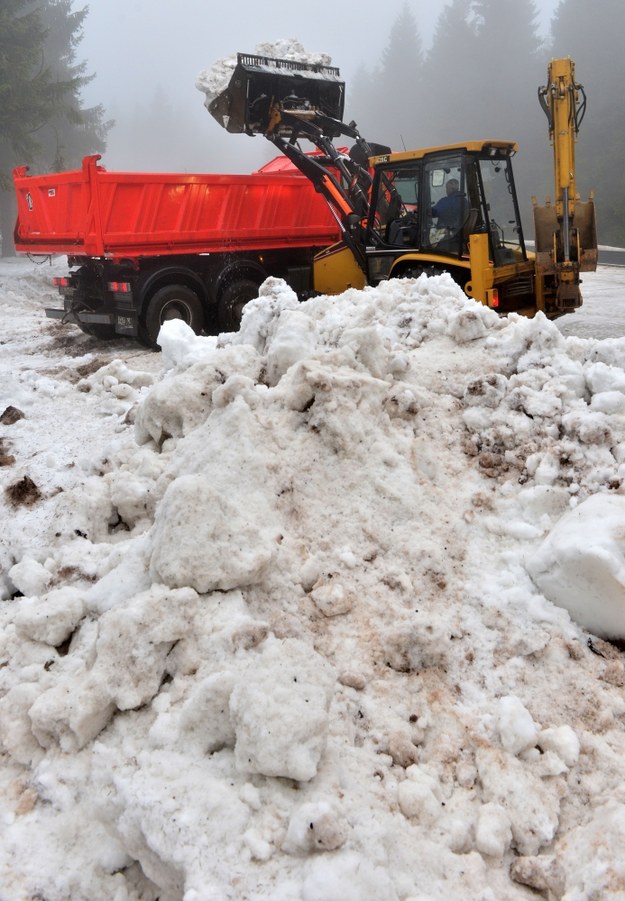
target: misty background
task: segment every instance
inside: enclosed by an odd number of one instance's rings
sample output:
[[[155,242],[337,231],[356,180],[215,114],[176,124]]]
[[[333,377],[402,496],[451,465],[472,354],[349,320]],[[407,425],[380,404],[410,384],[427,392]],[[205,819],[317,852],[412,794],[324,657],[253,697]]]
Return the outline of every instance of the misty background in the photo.
[[[318,3],[270,2],[260,5],[253,0],[215,5],[202,0],[184,0],[176,4],[166,0],[108,0],[104,3],[91,2],[80,50],[96,77],[84,92],[87,105],[102,103],[115,124],[108,135],[104,161],[110,169],[246,172],[256,168],[276,154],[263,137],[233,136],[224,132],[203,107],[204,96],[194,87],[198,73],[220,59],[238,52],[253,52],[257,44],[295,37],[309,52],[327,52],[347,84],[346,120],[355,119],[367,138],[369,129],[381,130],[357,83],[364,70],[372,74],[379,68],[395,24],[407,9],[414,22],[424,52],[430,49],[439,17],[451,0],[385,0],[361,0],[357,3],[342,3],[323,8]],[[388,110],[397,120],[396,134],[410,134],[409,121],[418,107],[419,83],[402,81],[385,94]],[[558,0],[543,0],[536,4],[537,33],[545,39]],[[377,139],[402,149],[395,136],[378,135]],[[438,76],[444,81],[455,76],[445,63]],[[533,80],[545,80],[545,72],[537,69]],[[435,114],[439,122],[445,119],[444,107]],[[513,33],[503,36],[505,44],[514,39]],[[432,121],[430,132],[436,136],[437,124]],[[408,54],[420,51],[407,45]],[[85,5],[77,0],[72,6],[79,8]]]
[[[76,168],[85,153],[100,151],[105,168],[130,171],[248,172],[275,156],[275,148],[261,137],[227,134],[203,107],[205,96],[194,86],[199,73],[238,51],[253,52],[259,43],[294,37],[310,52],[328,53],[347,84],[345,120],[356,120],[363,137],[399,150],[487,138],[512,139],[519,144],[515,173],[527,238],[532,238],[531,198],[553,194],[553,166],[546,119],[537,102],[537,88],[545,83],[549,58],[570,55],[588,95],[588,112],[577,143],[578,189],[584,200],[595,189],[600,242],[625,246],[625,105],[621,99],[625,75],[625,3],[621,0],[436,0],[369,0],[332,6],[243,0],[217,5],[198,0],[93,0],[89,6],[79,0],[0,0],[0,230],[5,236],[12,231],[12,166],[28,163],[34,173]],[[26,28],[24,16],[38,16],[44,32]],[[3,80],[20,84],[3,94]]]

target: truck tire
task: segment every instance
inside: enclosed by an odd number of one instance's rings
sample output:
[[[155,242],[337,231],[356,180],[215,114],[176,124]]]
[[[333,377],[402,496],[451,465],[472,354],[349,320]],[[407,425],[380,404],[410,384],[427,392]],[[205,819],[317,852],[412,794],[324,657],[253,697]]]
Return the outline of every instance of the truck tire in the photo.
[[[168,320],[181,319],[198,335],[204,327],[204,313],[202,304],[196,293],[185,285],[169,285],[158,290],[149,300],[144,318],[145,328],[141,335],[150,346],[158,348],[157,339],[162,324]]]
[[[240,326],[244,306],[251,300],[258,296],[259,285],[251,279],[240,278],[226,285],[220,295],[218,306],[218,324],[221,332],[230,332],[237,331]]]

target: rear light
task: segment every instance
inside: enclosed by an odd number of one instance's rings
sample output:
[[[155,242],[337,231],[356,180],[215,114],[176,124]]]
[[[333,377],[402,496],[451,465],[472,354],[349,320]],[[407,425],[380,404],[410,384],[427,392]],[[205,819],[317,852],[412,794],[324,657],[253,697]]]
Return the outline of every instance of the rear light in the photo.
[[[108,291],[115,293],[131,293],[131,287],[130,283],[118,281],[115,281],[107,283],[107,287]]]
[[[498,289],[495,288],[487,292],[488,294],[489,306],[495,309],[499,307],[499,300]]]
[[[70,281],[69,277],[54,277],[53,282],[54,286],[58,288],[65,287],[70,287]]]

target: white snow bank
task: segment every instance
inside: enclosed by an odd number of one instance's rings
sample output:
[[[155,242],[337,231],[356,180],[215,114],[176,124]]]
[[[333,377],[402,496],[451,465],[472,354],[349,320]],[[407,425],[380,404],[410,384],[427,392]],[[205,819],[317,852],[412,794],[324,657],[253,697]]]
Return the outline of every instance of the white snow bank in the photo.
[[[0,611],[1,816],[0,883],[7,901],[26,897],[190,901],[239,897],[291,901],[527,898],[532,889],[559,899],[619,896],[623,816],[621,808],[625,668],[617,647],[598,638],[609,573],[619,573],[625,446],[622,394],[625,342],[567,339],[546,319],[503,318],[465,298],[449,277],[420,278],[299,304],[284,283],[270,279],[247,309],[241,332],[208,340],[172,321],[161,330],[163,371],[146,379],[121,361],[51,359],[34,369],[32,336],[3,383],[7,403],[18,397],[26,415],[2,432],[15,462],[0,470],[5,490],[29,474],[41,494],[29,507],[13,505],[4,493],[3,602]],[[600,587],[587,622],[553,603],[538,579],[557,573],[569,592]],[[568,547],[558,532],[573,534],[579,552],[583,528],[586,539],[573,585],[553,549]],[[538,559],[544,563],[534,583],[525,568]],[[76,378],[84,363],[96,368]]]

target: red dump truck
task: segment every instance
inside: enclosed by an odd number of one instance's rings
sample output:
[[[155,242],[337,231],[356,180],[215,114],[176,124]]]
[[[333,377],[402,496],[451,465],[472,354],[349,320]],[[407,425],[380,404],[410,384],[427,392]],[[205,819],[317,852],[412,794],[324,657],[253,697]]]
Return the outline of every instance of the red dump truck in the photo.
[[[18,210],[14,240],[18,253],[67,255],[70,273],[54,281],[64,299],[63,309],[46,309],[47,317],[77,324],[86,333],[105,338],[128,334],[154,347],[163,321],[181,317],[199,334],[238,329],[243,305],[257,294],[259,285],[270,275],[284,278],[302,298],[312,290],[312,266],[314,253],[339,239],[339,227],[324,199],[284,156],[249,175],[136,173],[106,171],[97,154],[84,158],[81,170],[32,176],[25,165],[13,171]]]

